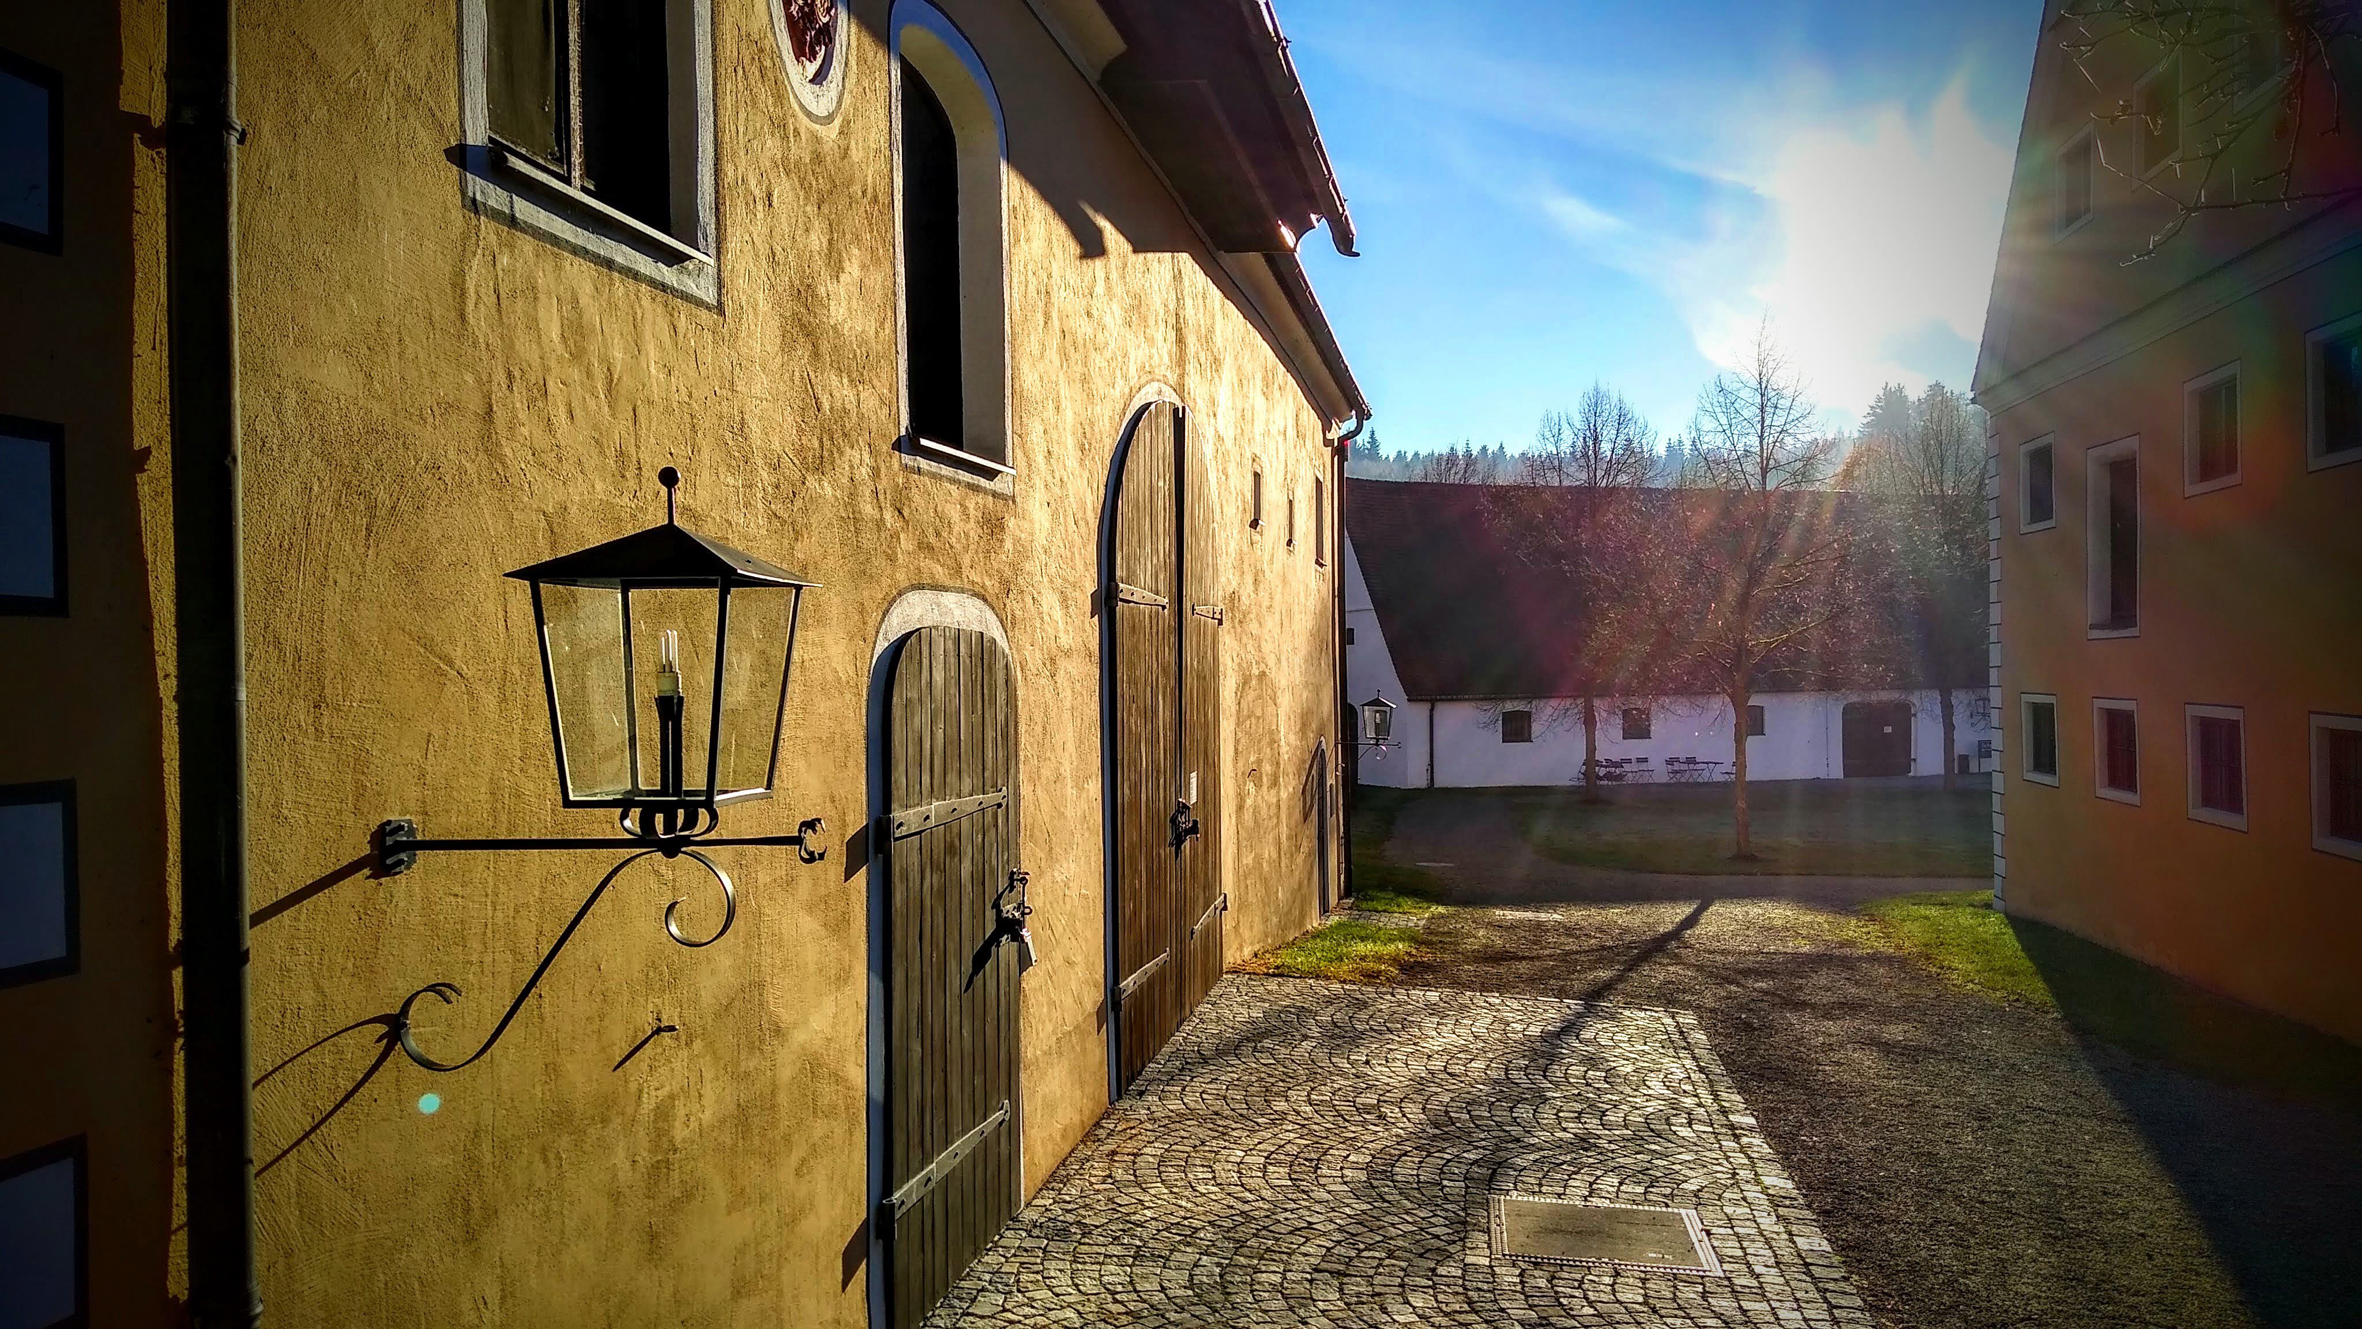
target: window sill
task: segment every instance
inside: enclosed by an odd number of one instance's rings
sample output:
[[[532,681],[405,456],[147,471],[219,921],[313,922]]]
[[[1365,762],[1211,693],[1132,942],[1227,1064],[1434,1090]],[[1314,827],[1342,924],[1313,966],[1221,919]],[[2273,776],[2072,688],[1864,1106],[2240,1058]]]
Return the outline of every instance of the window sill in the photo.
[[[463,199],[472,210],[605,267],[709,308],[719,307],[718,265],[713,256],[586,194],[497,144],[460,144],[445,155],[460,168]]]
[[[2192,497],[2237,486],[2241,483],[2242,473],[2235,471],[2228,475],[2209,480],[2185,482],[2184,497]]]
[[[2087,640],[2137,638],[2140,632],[2138,624],[2122,625],[2111,623],[2097,623],[2087,626]]]
[[[979,488],[1003,497],[1014,497],[1014,467],[914,434],[905,434],[896,441],[895,449],[901,456],[906,467]]]
[[[2029,771],[2021,772],[2020,779],[2025,782],[2053,788],[2059,787],[2059,779],[2056,772],[2045,774]]]
[[[2058,521],[2054,518],[2033,524],[2022,524],[2018,529],[2019,535],[2032,534],[2055,529]]]
[[[2053,238],[2054,242],[2064,241],[2091,224],[2094,219],[2096,210],[2088,210],[2074,221],[2063,226],[2054,227]]]
[[[2095,789],[2096,796],[2102,799],[2132,806],[2140,806],[2141,798],[2137,792],[2103,787]]]
[[[2316,835],[2311,846],[2317,851],[2350,859],[2362,860],[2362,842],[2352,841],[2330,836]]]
[[[2362,446],[2355,446],[2333,452],[2319,453],[2308,454],[2308,471],[2317,471],[2362,461]]]
[[[2193,807],[2187,810],[2191,820],[2241,832],[2248,831],[2248,818],[2243,814],[2235,814],[2204,807]]]

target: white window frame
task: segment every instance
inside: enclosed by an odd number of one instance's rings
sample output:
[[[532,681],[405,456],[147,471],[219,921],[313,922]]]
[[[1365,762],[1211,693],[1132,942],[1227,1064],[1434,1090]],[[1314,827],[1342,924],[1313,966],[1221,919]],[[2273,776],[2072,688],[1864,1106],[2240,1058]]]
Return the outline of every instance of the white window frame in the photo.
[[[1501,722],[1499,726],[1501,744],[1532,744],[1535,740],[1534,711],[1529,707],[1504,707],[1501,713]],[[1509,737],[1508,715],[1520,714],[1525,717],[1526,737],[1519,739]]]
[[[2122,639],[2140,636],[2140,606],[2146,587],[2139,560],[2147,541],[2148,515],[2140,505],[2140,435],[2134,435],[2087,448],[2085,494],[2087,563],[2086,594],[2087,639]],[[2107,491],[2101,479],[2109,463],[2128,457],[2134,460],[2136,534],[2136,593],[2132,626],[2119,628],[2092,626],[2102,621],[2100,610],[2107,594],[2108,561],[2104,545],[2108,537]]]
[[[2058,721],[2058,697],[2054,694],[2026,693],[2021,692],[2021,736],[2023,741],[2019,773],[2022,780],[2057,788],[2060,783],[2059,770],[2063,732]],[[2051,708],[2053,737],[2052,768],[2049,772],[2036,772],[2029,764],[2035,749],[2033,744],[2031,718],[2036,704],[2045,704]]]
[[[2094,790],[2099,798],[2139,807],[2142,800],[2139,788],[2142,750],[2145,746],[2140,730],[2137,700],[2125,698],[2095,698],[2092,704],[2092,719],[2094,740],[2092,766]],[[2106,784],[2108,756],[2103,716],[2108,711],[2122,711],[2133,715],[2135,739],[2135,788],[2129,791],[2112,787]]]
[[[676,90],[669,110],[673,148],[674,231],[665,232],[586,194],[491,140],[489,86],[490,36],[485,0],[460,0],[460,126],[463,144],[457,151],[462,198],[468,208],[606,267],[709,308],[719,308],[713,0],[668,0],[668,25],[683,39],[672,52],[671,84]]]
[[[2243,708],[2230,706],[2187,704],[2185,708],[2185,751],[2188,791],[2188,815],[2191,819],[2244,832],[2249,828],[2247,812],[2232,813],[2203,806],[2200,802],[2202,779],[2197,721],[2201,718],[2229,719],[2239,724],[2240,802],[2242,809],[2249,807],[2248,759]]]
[[[2059,480],[2058,453],[2055,434],[2046,434],[2019,444],[2018,452],[2019,533],[2027,534],[2056,528],[2059,503]],[[2045,521],[2029,522],[2031,490],[2027,461],[2033,451],[2049,448],[2051,459],[2051,516]]]
[[[2183,384],[2183,496],[2190,497],[2239,485],[2243,473],[2247,434],[2245,423],[2247,395],[2241,382],[2241,362],[2233,361]],[[2198,421],[2198,401],[2201,393],[2226,381],[2238,384],[2238,412],[2234,422],[2235,465],[2229,475],[2208,481],[2198,481],[2196,474],[2199,457]]]
[[[2362,312],[2318,327],[2307,333],[2305,353],[2308,390],[2308,410],[2306,456],[2308,471],[2317,471],[2362,461],[2362,440],[2336,453],[2324,452],[2325,420],[2321,344],[2331,339],[2362,330]]]
[[[2362,731],[2362,716],[2314,712],[2309,717],[2309,776],[2311,812],[2312,847],[2318,851],[2362,861],[2362,842],[2332,836],[2327,833],[2327,787],[2322,775],[2323,756],[2321,734],[2325,730]]]
[[[890,92],[893,163],[897,385],[902,454],[915,467],[972,482],[1005,495],[1013,492],[1015,432],[1010,424],[1008,207],[1006,119],[988,70],[957,24],[926,0],[896,0],[891,11]],[[901,76],[904,59],[918,69],[953,125],[963,206],[959,218],[963,440],[936,440],[919,437],[912,428],[909,395],[906,265],[902,252]]]
[[[2089,225],[2096,214],[2098,150],[2094,128],[2087,124],[2065,140],[2053,154],[2051,177],[2054,240],[2063,240]],[[2067,155],[2079,147],[2085,150],[2085,210],[2078,218],[2062,224],[2059,218],[2060,183],[2064,178]]]

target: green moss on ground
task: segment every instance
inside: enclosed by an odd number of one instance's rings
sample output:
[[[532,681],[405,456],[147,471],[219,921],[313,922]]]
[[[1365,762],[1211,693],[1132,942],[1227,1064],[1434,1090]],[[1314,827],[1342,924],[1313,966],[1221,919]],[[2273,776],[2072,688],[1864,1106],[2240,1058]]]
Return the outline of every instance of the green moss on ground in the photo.
[[[1383,983],[1397,977],[1403,965],[1422,952],[1418,930],[1413,926],[1386,925],[1344,915],[1262,956],[1253,969],[1274,974],[1364,983]]]

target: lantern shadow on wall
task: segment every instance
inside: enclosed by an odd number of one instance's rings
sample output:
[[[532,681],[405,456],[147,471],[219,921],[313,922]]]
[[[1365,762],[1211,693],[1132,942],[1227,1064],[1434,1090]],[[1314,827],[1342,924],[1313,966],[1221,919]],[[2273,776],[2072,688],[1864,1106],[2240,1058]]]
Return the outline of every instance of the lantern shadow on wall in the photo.
[[[449,1004],[461,989],[439,981],[413,992],[398,1009],[393,1031],[404,1054],[429,1071],[454,1071],[480,1058],[496,1044],[596,903],[625,868],[651,855],[688,858],[703,867],[721,888],[725,915],[712,935],[696,939],[679,928],[677,899],[664,912],[664,929],[677,944],[699,948],[721,940],[736,919],[735,891],[729,876],[702,851],[725,846],[793,847],[807,865],[824,859],[822,819],[805,819],[793,835],[716,838],[722,807],[769,797],[774,788],[801,598],[816,584],[677,524],[678,471],[668,465],[658,475],[668,494],[666,523],[508,573],[531,587],[561,806],[615,809],[621,834],[614,837],[429,839],[407,818],[381,822],[374,836],[378,872],[390,876],[409,871],[421,853],[452,851],[628,851],[593,888],[483,1043],[463,1060],[445,1062],[422,1053],[414,1039],[411,1011],[427,995]]]

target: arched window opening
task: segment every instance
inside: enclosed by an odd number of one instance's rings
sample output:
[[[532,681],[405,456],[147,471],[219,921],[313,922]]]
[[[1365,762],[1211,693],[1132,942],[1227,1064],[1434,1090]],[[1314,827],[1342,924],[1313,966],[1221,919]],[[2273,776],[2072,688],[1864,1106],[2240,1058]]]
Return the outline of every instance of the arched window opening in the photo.
[[[922,75],[907,59],[901,61],[903,280],[909,429],[920,438],[954,448],[964,443],[961,361],[960,198],[956,139],[950,117]]]

